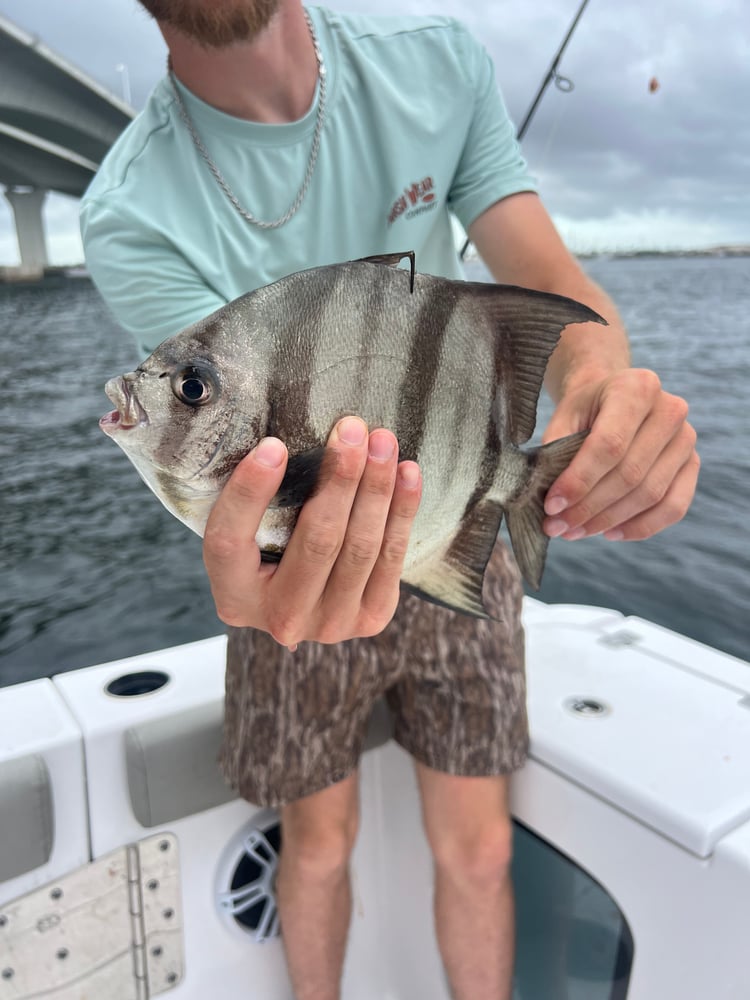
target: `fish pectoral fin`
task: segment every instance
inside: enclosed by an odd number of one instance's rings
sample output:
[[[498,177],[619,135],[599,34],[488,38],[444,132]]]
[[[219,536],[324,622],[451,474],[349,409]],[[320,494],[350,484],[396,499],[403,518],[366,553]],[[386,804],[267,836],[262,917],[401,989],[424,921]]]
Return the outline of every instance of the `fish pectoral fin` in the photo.
[[[410,262],[410,290],[413,294],[414,289],[415,269],[415,251],[406,251],[401,253],[383,254],[370,256],[359,259],[353,263],[361,262],[381,264],[393,267],[398,267],[404,258],[409,258]]]
[[[443,556],[427,563],[402,579],[402,585],[423,599],[461,613],[484,619],[492,618],[485,607],[482,595],[484,573],[496,541],[502,519],[503,511],[499,504],[490,500],[483,500],[476,504],[464,520],[460,530]]]
[[[288,460],[286,471],[279,489],[271,501],[270,506],[276,508],[299,507],[317,491],[321,481],[325,476],[325,449],[322,445],[290,456]]]

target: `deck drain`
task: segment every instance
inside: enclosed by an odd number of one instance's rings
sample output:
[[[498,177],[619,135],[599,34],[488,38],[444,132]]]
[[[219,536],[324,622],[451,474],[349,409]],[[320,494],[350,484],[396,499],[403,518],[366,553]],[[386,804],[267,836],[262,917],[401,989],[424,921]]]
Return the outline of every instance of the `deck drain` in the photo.
[[[612,709],[607,703],[597,698],[587,697],[572,697],[565,700],[563,704],[567,711],[579,718],[591,719],[592,718],[601,718],[611,713]]]

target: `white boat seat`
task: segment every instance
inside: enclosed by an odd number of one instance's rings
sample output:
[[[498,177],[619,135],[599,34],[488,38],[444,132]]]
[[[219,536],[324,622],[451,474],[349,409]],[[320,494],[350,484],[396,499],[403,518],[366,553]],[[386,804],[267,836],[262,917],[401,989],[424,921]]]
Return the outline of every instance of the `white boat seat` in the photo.
[[[29,754],[22,757],[0,762],[0,883],[26,873],[46,863],[51,855],[54,839],[53,806],[50,777],[43,757],[39,754]]]
[[[221,741],[224,710],[223,699],[209,704],[138,724],[125,731],[125,755],[131,805],[136,819],[146,828],[160,826],[225,803],[237,797],[236,793],[224,780],[217,763]],[[368,751],[384,744],[393,735],[392,717],[385,701],[381,699],[374,707],[368,727],[364,750]]]

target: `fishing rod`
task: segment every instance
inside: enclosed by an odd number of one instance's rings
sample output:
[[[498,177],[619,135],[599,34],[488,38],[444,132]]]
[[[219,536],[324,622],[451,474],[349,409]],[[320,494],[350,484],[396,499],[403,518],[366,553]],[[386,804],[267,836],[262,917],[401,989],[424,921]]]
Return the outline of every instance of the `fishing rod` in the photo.
[[[554,81],[557,88],[563,92],[568,93],[574,89],[574,82],[558,73],[558,67],[563,54],[590,0],[582,0],[573,21],[556,53],[548,70],[518,130],[516,137],[519,142],[523,139],[540,102],[550,83]],[[471,241],[467,238],[460,252],[460,259],[463,260]]]

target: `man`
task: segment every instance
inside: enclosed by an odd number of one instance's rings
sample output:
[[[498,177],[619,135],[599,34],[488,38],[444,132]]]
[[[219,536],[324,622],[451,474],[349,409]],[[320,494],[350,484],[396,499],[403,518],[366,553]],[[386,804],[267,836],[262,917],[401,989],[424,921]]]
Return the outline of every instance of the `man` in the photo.
[[[456,212],[496,280],[557,292],[584,301],[609,320],[610,327],[570,326],[549,363],[546,386],[558,404],[545,436],[548,440],[591,427],[580,453],[547,493],[545,532],[571,540],[602,532],[611,540],[646,538],[682,517],[693,495],[699,465],[684,401],[663,392],[654,373],[630,369],[626,336],[612,303],[567,253],[548,218],[518,150],[485,53],[456,23],[441,18],[385,21],[304,9],[299,0],[140,0],[156,18],[170,51],[172,72],[158,86],[146,109],[112,151],[82,204],[82,223],[89,267],[115,313],[145,351],[245,291],[304,267],[414,248],[419,270],[458,277],[448,210]],[[211,513],[203,549],[218,611],[230,629],[224,768],[247,799],[281,805],[284,845],[277,889],[289,970],[298,1000],[337,999],[350,911],[348,864],[357,825],[356,761],[371,700],[385,692],[396,713],[396,738],[415,757],[426,829],[435,860],[437,941],[457,1000],[509,1000],[511,989],[513,942],[508,776],[525,759],[526,735],[519,578],[502,544],[497,545],[488,569],[485,596],[501,622],[477,622],[408,597],[398,603],[398,576],[420,492],[419,469],[399,461],[393,434],[347,417],[333,430],[329,445],[336,458],[330,480],[305,506],[280,566],[261,566],[254,532],[284,473],[284,444],[269,436],[238,467]]]

